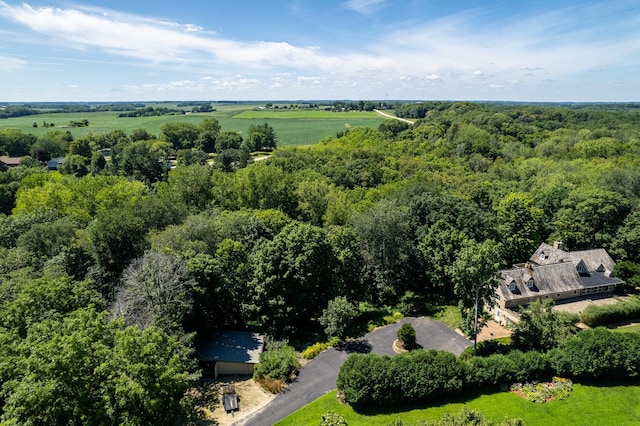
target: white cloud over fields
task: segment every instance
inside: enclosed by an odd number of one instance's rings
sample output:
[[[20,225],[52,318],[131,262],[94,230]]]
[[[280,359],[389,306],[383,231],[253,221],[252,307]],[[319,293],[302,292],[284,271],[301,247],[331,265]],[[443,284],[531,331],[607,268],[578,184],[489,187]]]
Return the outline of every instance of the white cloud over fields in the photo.
[[[380,98],[386,94],[396,98],[430,98],[499,99],[550,100],[596,100],[611,82],[600,75],[605,70],[622,68],[633,69],[640,65],[640,12],[630,13],[624,9],[627,3],[574,7],[540,13],[515,15],[505,20],[492,17],[492,9],[479,8],[399,26],[394,32],[371,32],[369,42],[351,43],[347,36],[340,39],[318,38],[315,46],[297,46],[282,40],[234,40],[196,25],[85,7],[54,8],[27,4],[12,5],[0,0],[0,17],[30,32],[32,43],[49,44],[57,49],[56,56],[70,55],[69,61],[97,61],[152,69],[165,75],[144,81],[145,73],[140,73],[136,81],[113,81],[110,85],[141,98],[160,93],[166,96],[215,99],[222,95],[245,99],[357,98]],[[385,0],[349,0],[342,6],[362,14],[370,14],[389,6]],[[0,72],[13,73],[29,67],[30,61],[4,55],[0,48]],[[639,88],[638,73],[616,72],[616,83]],[[591,95],[594,99],[577,99],[584,81],[599,86],[602,92]],[[556,92],[544,92],[545,86]]]
[[[5,56],[0,55],[0,72],[13,72],[21,70],[27,66],[27,62],[23,60],[11,57]]]

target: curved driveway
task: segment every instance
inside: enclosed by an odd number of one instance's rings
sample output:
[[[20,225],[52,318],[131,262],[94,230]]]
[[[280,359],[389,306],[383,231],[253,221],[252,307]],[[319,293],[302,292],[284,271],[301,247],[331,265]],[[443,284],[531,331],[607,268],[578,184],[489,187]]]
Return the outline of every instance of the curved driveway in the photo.
[[[269,426],[308,404],[328,392],[336,388],[336,381],[339,370],[342,364],[351,353],[367,353],[371,352],[383,355],[395,355],[392,346],[396,338],[398,330],[402,324],[409,322],[415,327],[417,343],[425,349],[434,349],[445,350],[458,355],[466,348],[471,345],[470,341],[443,324],[429,318],[422,317],[418,318],[406,318],[394,324],[378,328],[359,339],[340,348],[329,348],[307,363],[301,370],[296,380],[290,384],[286,391],[278,396],[268,404],[250,415],[238,421],[233,425],[262,426]]]

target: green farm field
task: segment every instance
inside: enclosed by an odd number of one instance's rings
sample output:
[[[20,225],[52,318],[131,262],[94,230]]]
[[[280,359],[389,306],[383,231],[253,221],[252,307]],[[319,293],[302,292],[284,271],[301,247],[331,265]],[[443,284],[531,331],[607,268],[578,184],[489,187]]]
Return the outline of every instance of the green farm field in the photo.
[[[110,132],[114,130],[122,130],[129,135],[134,129],[142,128],[155,135],[159,135],[161,126],[166,123],[178,121],[197,124],[206,117],[212,117],[218,119],[224,131],[237,131],[245,134],[250,125],[267,123],[274,128],[278,137],[278,146],[309,145],[314,144],[326,136],[334,136],[339,132],[355,127],[368,127],[377,128],[385,119],[371,112],[337,113],[322,111],[283,111],[276,114],[285,114],[276,118],[270,111],[252,111],[257,105],[240,104],[222,105],[213,104],[217,111],[209,113],[188,113],[184,115],[173,115],[150,117],[120,118],[117,112],[62,113],[41,114],[0,120],[0,129],[13,127],[21,129],[24,133],[31,133],[39,137],[51,130],[69,130],[75,138],[91,133],[97,134]],[[88,127],[67,127],[70,121],[76,121],[86,119],[90,122]],[[43,127],[43,122],[54,123],[56,127],[52,128]],[[149,104],[155,106],[173,107],[168,104]],[[33,127],[34,121],[39,127]]]
[[[558,424],[575,426],[586,425],[610,426],[640,424],[640,386],[623,385],[593,386],[575,384],[570,397],[564,400],[555,400],[542,404],[530,402],[510,392],[467,395],[438,406],[428,407],[413,406],[397,407],[393,410],[384,411],[380,409],[357,413],[351,407],[337,402],[335,390],[329,393],[277,423],[278,426],[317,424],[327,411],[332,411],[343,416],[348,425],[385,426],[400,418],[405,425],[414,425],[423,420],[438,420],[446,412],[458,413],[465,407],[480,411],[487,419],[497,422],[502,421],[506,416],[512,419],[521,418],[527,426],[544,426]]]

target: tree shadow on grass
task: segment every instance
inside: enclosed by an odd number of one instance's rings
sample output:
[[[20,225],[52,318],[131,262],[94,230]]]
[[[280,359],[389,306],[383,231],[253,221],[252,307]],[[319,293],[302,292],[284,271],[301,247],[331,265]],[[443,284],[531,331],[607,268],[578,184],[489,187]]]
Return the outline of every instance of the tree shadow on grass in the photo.
[[[364,354],[370,353],[372,350],[372,345],[367,340],[363,339],[357,339],[355,340],[348,341],[340,344],[335,347],[337,350],[351,354],[353,353]]]
[[[415,401],[403,403],[390,404],[382,406],[351,406],[358,415],[372,416],[381,415],[400,414],[414,410],[420,410],[440,406],[446,404],[453,403],[466,404],[475,399],[483,395],[489,395],[502,391],[497,387],[488,387],[481,390],[465,390],[462,394],[450,396],[439,396],[430,398],[426,400]]]

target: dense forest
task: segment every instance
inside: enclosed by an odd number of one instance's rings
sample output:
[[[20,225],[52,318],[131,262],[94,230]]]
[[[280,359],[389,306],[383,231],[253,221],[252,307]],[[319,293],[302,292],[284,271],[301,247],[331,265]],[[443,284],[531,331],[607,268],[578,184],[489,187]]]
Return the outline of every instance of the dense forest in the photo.
[[[129,134],[120,131],[74,139],[70,133],[54,129],[40,138],[12,129],[0,129],[0,152],[22,157],[21,166],[0,174],[0,373],[2,419],[11,424],[169,424],[190,414],[191,402],[184,395],[198,375],[192,347],[196,335],[218,328],[251,329],[294,342],[312,342],[324,333],[320,318],[332,300],[345,300],[363,314],[374,309],[388,309],[412,316],[438,304],[453,304],[473,298],[472,269],[496,270],[527,259],[542,241],[562,240],[569,250],[605,247],[619,263],[616,273],[634,286],[640,269],[640,111],[633,105],[571,106],[428,102],[397,106],[396,115],[416,119],[413,125],[389,119],[377,129],[354,128],[309,147],[276,148],[277,136],[269,124],[253,126],[245,137],[222,130],[215,119],[207,118],[198,126],[178,122],[166,124],[157,137],[141,129]],[[48,172],[42,162],[65,155],[60,172]],[[248,152],[273,149],[270,158],[252,163]],[[110,147],[108,159],[100,151]]]

